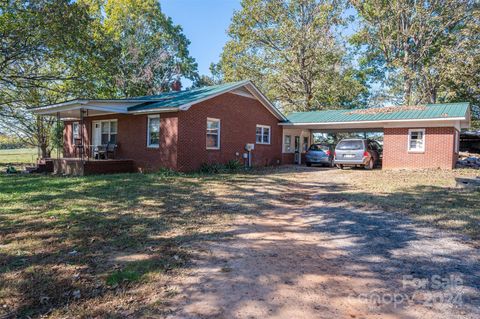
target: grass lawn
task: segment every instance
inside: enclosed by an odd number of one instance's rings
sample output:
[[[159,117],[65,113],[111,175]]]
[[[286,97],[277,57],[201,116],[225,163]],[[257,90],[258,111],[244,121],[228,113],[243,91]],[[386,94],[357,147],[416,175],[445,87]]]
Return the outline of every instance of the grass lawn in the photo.
[[[0,175],[0,318],[3,312],[22,317],[47,314],[53,317],[65,316],[86,317],[125,317],[127,311],[135,311],[135,315],[163,315],[169,296],[175,295],[175,288],[168,285],[168,278],[188,267],[188,258],[195,244],[201,240],[212,240],[230,235],[223,229],[232,214],[251,214],[284,200],[281,194],[258,197],[262,190],[256,191],[256,185],[278,187],[282,182],[281,178],[256,176],[254,181],[246,175],[219,175],[213,176],[179,175],[165,172],[154,174],[125,174],[68,178],[49,176],[21,175]]]
[[[14,166],[18,170],[23,170],[26,166],[31,165],[35,163],[38,156],[37,149],[35,148],[24,148],[20,149],[12,149],[0,150],[0,173],[4,173],[8,166]]]
[[[357,207],[372,209],[379,209],[408,214],[416,220],[444,229],[451,230],[468,235],[475,239],[480,241],[480,189],[464,189],[456,188],[456,177],[471,177],[480,176],[480,171],[471,169],[441,170],[426,170],[410,171],[406,170],[390,171],[375,170],[367,171],[361,170],[346,170],[334,173],[330,179],[336,187],[332,188],[326,187],[320,198],[327,202],[340,202]]]
[[[16,164],[35,163],[37,156],[37,148],[23,148],[21,149],[10,149],[0,150],[0,165],[5,164]]]
[[[11,312],[12,316],[91,317],[161,316],[168,313],[169,298],[178,293],[168,280],[180,275],[190,267],[189,258],[196,250],[200,241],[229,238],[228,226],[232,217],[241,214],[253,214],[279,207],[286,203],[300,206],[311,200],[321,200],[327,203],[397,211],[437,226],[467,234],[480,240],[480,192],[455,189],[455,176],[475,176],[479,172],[474,170],[399,172],[284,167],[237,174],[221,174],[213,176],[175,174],[170,172],[150,174],[125,174],[68,178],[63,177],[28,175],[0,175],[0,316]]]

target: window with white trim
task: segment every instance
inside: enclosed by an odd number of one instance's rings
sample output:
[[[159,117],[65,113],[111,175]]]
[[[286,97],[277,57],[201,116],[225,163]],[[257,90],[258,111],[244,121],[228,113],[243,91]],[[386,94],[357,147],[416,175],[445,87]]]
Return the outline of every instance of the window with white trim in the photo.
[[[115,144],[116,144],[117,140],[117,120],[113,120],[111,121],[101,121],[101,144],[104,145],[108,143]]]
[[[72,122],[72,143],[74,143],[76,139],[80,139],[80,127],[79,122]]]
[[[206,140],[206,149],[220,149],[220,120],[218,119],[211,118],[207,118]]]
[[[270,144],[270,136],[271,128],[270,126],[262,125],[257,125],[256,128],[256,143],[259,144]]]
[[[411,129],[407,132],[409,133],[408,144],[408,151],[413,152],[424,152],[425,148],[425,129]]]
[[[149,115],[148,117],[147,130],[147,146],[153,148],[157,148],[159,147],[160,127],[160,117],[157,113],[157,115]]]
[[[284,152],[290,152],[291,150],[291,135],[285,135],[284,138]]]

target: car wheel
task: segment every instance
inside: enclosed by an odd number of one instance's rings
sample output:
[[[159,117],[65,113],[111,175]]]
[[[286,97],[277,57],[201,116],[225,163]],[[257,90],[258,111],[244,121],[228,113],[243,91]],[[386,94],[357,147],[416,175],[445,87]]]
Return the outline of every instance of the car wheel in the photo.
[[[371,170],[374,168],[375,164],[373,159],[370,159],[368,163],[364,166],[366,168],[364,169]]]
[[[309,162],[307,162],[306,165],[307,167],[311,167],[313,165]]]

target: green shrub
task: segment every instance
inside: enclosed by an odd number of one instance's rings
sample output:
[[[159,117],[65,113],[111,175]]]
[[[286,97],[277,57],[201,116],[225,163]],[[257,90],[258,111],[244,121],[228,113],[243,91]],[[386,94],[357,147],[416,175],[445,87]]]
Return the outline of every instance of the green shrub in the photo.
[[[227,164],[213,163],[203,163],[200,168],[199,170],[201,173],[208,174],[217,174],[223,172],[225,173],[230,172],[235,172],[239,170],[243,167],[243,164],[239,161],[235,159],[236,160],[231,160],[226,163]]]
[[[156,170],[156,174],[162,177],[170,177],[183,175],[181,173],[173,170],[169,168],[160,168],[157,172]]]
[[[223,166],[221,164],[217,163],[203,163],[200,168],[200,172],[208,174],[215,174],[220,173],[220,172],[223,168]]]
[[[232,171],[237,171],[243,167],[242,163],[239,161],[235,159],[236,160],[231,160],[226,163],[225,166],[226,169]]]

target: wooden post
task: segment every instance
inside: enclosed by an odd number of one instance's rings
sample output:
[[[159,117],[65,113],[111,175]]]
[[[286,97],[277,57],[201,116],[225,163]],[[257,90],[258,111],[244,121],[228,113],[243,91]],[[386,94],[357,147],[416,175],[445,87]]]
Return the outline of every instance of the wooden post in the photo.
[[[80,110],[80,130],[81,148],[80,147],[81,159],[83,165],[84,159],[85,146],[84,143],[84,110],[82,107]]]
[[[56,117],[56,126],[57,126],[55,130],[56,135],[59,132],[57,132],[60,122],[60,112],[57,112]],[[61,158],[60,157],[60,150],[57,144],[57,159]],[[62,134],[62,146],[63,144],[63,132]]]

